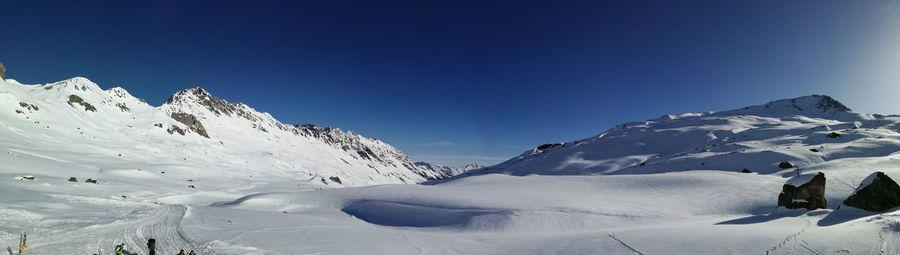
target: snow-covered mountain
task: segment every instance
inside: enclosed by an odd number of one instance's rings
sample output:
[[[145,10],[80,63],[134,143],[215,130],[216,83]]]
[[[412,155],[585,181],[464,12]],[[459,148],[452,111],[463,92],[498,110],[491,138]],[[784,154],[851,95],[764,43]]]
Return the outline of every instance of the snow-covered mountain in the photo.
[[[885,156],[900,150],[900,117],[857,113],[829,96],[814,95],[776,101],[724,112],[702,112],[667,115],[655,119],[622,124],[593,137],[570,142],[543,144],[501,164],[469,172],[464,175],[477,175],[491,173],[502,173],[516,175],[542,174],[547,175],[619,174],[657,173],[703,169],[717,169],[729,171],[749,170],[762,173],[773,173],[783,170],[778,167],[779,161],[788,161],[801,168],[843,158]]]
[[[459,166],[446,166],[438,164],[426,162],[415,162],[414,164],[418,167],[422,169],[427,170],[430,172],[436,172],[444,174],[439,178],[446,178],[454,176],[459,175],[466,172],[484,167],[475,163]]]
[[[231,103],[213,96],[200,87],[179,91],[160,107],[152,106],[128,93],[125,89],[117,87],[104,90],[88,79],[79,77],[53,83],[40,85],[24,85],[12,80],[0,81],[0,146],[12,153],[27,155],[46,155],[53,151],[79,152],[83,154],[62,161],[87,165],[101,169],[118,167],[114,165],[97,164],[97,159],[158,165],[154,171],[159,172],[177,168],[190,175],[274,176],[302,180],[335,186],[353,186],[394,183],[414,183],[445,176],[444,172],[420,168],[413,164],[406,155],[387,143],[335,128],[283,124],[267,113],[261,113],[242,103]],[[14,164],[16,160],[30,160],[22,157],[3,160],[8,164]]]
[[[181,91],[160,107],[150,106],[119,88],[103,90],[85,79],[78,78],[48,85],[22,85],[12,81],[0,83],[0,219],[0,244],[16,244],[20,233],[27,232],[33,254],[109,254],[112,247],[125,242],[128,251],[146,254],[146,238],[156,238],[159,251],[195,250],[199,254],[753,254],[892,254],[900,249],[900,217],[895,213],[873,213],[842,204],[877,172],[899,179],[900,117],[856,113],[828,96],[808,96],[723,112],[687,113],[620,125],[594,137],[571,142],[545,144],[497,166],[476,169],[427,185],[381,185],[327,189],[321,186],[355,186],[439,179],[466,169],[410,162],[402,153],[382,142],[332,128],[284,124],[245,105],[228,103],[198,88]],[[820,172],[827,178],[824,194],[828,205],[815,211],[776,209],[784,183],[799,184]],[[780,168],[781,161],[791,162],[792,168]],[[84,183],[85,178],[97,179],[100,183]]]

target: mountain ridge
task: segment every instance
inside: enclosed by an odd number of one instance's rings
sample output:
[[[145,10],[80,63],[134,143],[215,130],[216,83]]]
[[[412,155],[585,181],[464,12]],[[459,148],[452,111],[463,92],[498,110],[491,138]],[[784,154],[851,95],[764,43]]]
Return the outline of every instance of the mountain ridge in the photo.
[[[900,117],[856,113],[839,101],[827,95],[811,95],[771,101],[763,104],[717,112],[697,112],[665,115],[652,119],[619,124],[597,135],[573,141],[542,144],[500,164],[468,172],[458,177],[496,173],[519,175],[539,174],[556,175],[657,173],[704,169],[725,169],[740,171],[745,168],[764,173],[780,173],[777,163],[783,160],[791,161],[802,167],[842,158],[871,154],[880,155],[900,150],[900,143],[893,138],[899,137],[896,127],[900,126]],[[869,146],[881,149],[871,151],[841,150],[828,146]],[[830,138],[832,134],[842,138]]]
[[[5,80],[0,88],[0,104],[12,111],[0,113],[0,120],[8,120],[18,128],[39,123],[52,132],[59,128],[80,130],[77,136],[70,134],[56,134],[76,140],[73,144],[92,143],[83,139],[113,140],[113,136],[122,137],[117,139],[133,139],[125,137],[146,136],[154,143],[169,140],[200,147],[190,149],[198,158],[213,154],[246,154],[248,150],[250,154],[280,155],[283,164],[280,169],[317,178],[325,185],[350,186],[390,183],[414,183],[446,177],[444,173],[418,168],[405,154],[389,144],[348,131],[332,128],[284,124],[267,113],[258,111],[243,103],[232,103],[214,96],[201,86],[176,91],[165,103],[158,106],[149,105],[146,101],[133,96],[124,88],[116,87],[105,90],[85,77],[75,77],[58,82],[36,85],[25,85],[12,80]],[[89,131],[96,134],[89,138],[78,137]],[[252,149],[232,146],[260,144]],[[47,141],[49,146],[61,146],[60,142]],[[33,106],[39,110],[29,110],[20,105]],[[273,148],[280,150],[281,154],[269,152]],[[173,161],[172,157],[158,160]],[[16,119],[27,122],[11,122]],[[124,144],[114,146],[129,147]]]

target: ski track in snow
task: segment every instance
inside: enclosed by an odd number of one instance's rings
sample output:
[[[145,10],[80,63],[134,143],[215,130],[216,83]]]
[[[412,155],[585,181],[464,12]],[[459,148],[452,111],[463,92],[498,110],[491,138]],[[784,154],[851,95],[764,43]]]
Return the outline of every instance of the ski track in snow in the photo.
[[[641,255],[645,255],[644,253],[636,249],[620,239],[616,237],[612,234],[608,234],[607,236],[621,244],[624,247],[636,254]]]
[[[872,249],[872,254],[887,255],[893,255],[900,254],[900,234],[897,233],[889,229],[882,229],[879,233],[878,241],[875,245],[878,247]]]
[[[34,254],[108,254],[112,252],[114,247],[121,243],[125,243],[127,251],[131,253],[147,254],[146,242],[150,238],[156,238],[158,254],[175,254],[181,249],[188,251],[192,249],[198,254],[212,254],[209,250],[199,247],[182,234],[180,224],[187,208],[179,205],[161,205],[159,206],[148,206],[136,208],[132,213],[143,213],[149,210],[149,215],[135,219],[115,221],[111,224],[90,226],[73,232],[39,237],[32,240],[33,246],[29,251]],[[93,243],[89,240],[98,240]]]

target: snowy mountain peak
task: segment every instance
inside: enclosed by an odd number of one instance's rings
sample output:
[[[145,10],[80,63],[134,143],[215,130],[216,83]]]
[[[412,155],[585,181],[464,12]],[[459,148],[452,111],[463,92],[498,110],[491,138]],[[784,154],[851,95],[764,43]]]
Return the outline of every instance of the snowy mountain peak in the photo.
[[[172,95],[162,107],[173,113],[186,113],[196,115],[200,118],[210,118],[223,116],[244,119],[252,123],[251,125],[255,128],[265,132],[268,128],[285,129],[284,125],[273,118],[270,114],[259,112],[243,103],[232,103],[220,98],[214,96],[205,89],[199,86],[197,87],[181,90]]]
[[[851,112],[852,110],[830,96],[822,95],[812,95],[797,98],[772,101],[762,106],[765,108],[773,108],[786,107],[802,111],[808,110],[812,111],[829,112],[833,113],[840,112]]]
[[[181,174],[195,176],[211,174],[250,177],[294,178],[322,185],[353,186],[392,183],[414,183],[436,178],[441,174],[416,167],[405,154],[385,142],[335,128],[321,128],[310,125],[300,126],[284,125],[269,114],[260,112],[243,103],[232,103],[214,96],[206,89],[196,87],[175,92],[162,106],[154,107],[131,95],[127,90],[117,87],[104,90],[86,78],[78,77],[43,85],[26,85],[6,80],[0,81],[0,110],[0,129],[15,131],[1,135],[0,147],[15,148],[55,148],[68,146],[73,151],[96,153],[103,150],[102,156],[129,165],[148,163],[163,165],[157,172],[173,172],[172,167],[187,170]],[[96,157],[82,157],[72,154],[74,158],[59,162],[82,162]],[[135,147],[134,144],[146,144],[152,147]],[[32,145],[39,139],[40,144]]]
[[[92,91],[96,92],[103,91],[97,84],[86,78],[82,77],[73,77],[65,80],[44,85],[44,88],[48,90],[52,89],[63,90],[67,89],[77,91]]]
[[[173,104],[186,103],[196,101],[213,99],[218,100],[222,100],[213,96],[206,90],[201,87],[197,86],[192,88],[183,89],[176,92],[166,101],[166,104]]]
[[[820,99],[816,105],[818,109],[825,111],[836,110],[836,111],[851,112],[851,109],[840,102],[836,100],[829,96],[817,95],[813,97],[820,97]]]
[[[772,101],[762,105],[750,106],[741,109],[723,112],[718,114],[755,115],[759,116],[782,117],[797,115],[801,115],[809,117],[833,117],[841,115],[852,115],[853,111],[848,107],[831,97],[826,95],[812,95],[794,98]]]
[[[827,161],[856,155],[861,152],[854,148],[883,148],[875,151],[879,157],[900,150],[900,144],[895,140],[898,135],[894,130],[900,119],[894,116],[871,115],[853,112],[850,108],[829,96],[821,95],[811,95],[802,97],[772,101],[767,103],[724,112],[703,112],[669,115],[654,119],[626,123],[618,125],[600,135],[570,142],[543,144],[503,163],[467,173],[471,175],[490,173],[505,173],[518,175],[539,174],[582,174],[651,173],[705,169],[721,169],[740,171],[746,168],[763,173],[779,172],[778,162],[789,161],[800,168]],[[852,140],[852,144],[837,145]]]

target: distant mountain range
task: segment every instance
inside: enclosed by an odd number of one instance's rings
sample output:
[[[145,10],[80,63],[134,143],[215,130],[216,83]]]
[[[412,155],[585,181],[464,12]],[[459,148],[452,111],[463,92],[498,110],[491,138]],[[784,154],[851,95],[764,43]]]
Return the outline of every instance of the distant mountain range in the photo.
[[[456,167],[450,166],[446,166],[432,163],[424,162],[416,162],[415,165],[420,168],[428,170],[430,172],[438,172],[443,173],[444,178],[449,177],[455,176],[463,173],[477,169],[483,168],[483,166],[474,163]]]
[[[900,150],[900,133],[900,117],[857,113],[833,98],[822,95],[812,95],[720,112],[701,112],[667,115],[654,119],[618,125],[598,135],[576,141],[542,144],[500,164],[468,172],[459,177],[496,173],[516,175],[528,175],[533,174],[554,175],[638,174],[711,169],[735,171],[747,170],[764,173],[780,172],[779,161],[789,161],[800,168],[824,162],[852,157],[884,156]]]
[[[93,157],[145,162],[203,172],[213,168],[237,175],[282,175],[286,177],[319,182],[326,185],[349,186],[396,183],[416,183],[431,179],[445,178],[465,170],[412,163],[407,155],[387,143],[348,131],[309,124],[284,124],[267,113],[259,112],[246,104],[229,102],[216,97],[200,87],[178,91],[161,106],[152,106],[119,87],[104,90],[86,78],[79,77],[53,83],[40,85],[25,85],[12,80],[0,81],[0,119],[0,123],[5,131],[0,140],[0,146],[53,158],[55,153],[84,153],[85,163],[104,168]],[[39,152],[45,148],[51,152]]]

